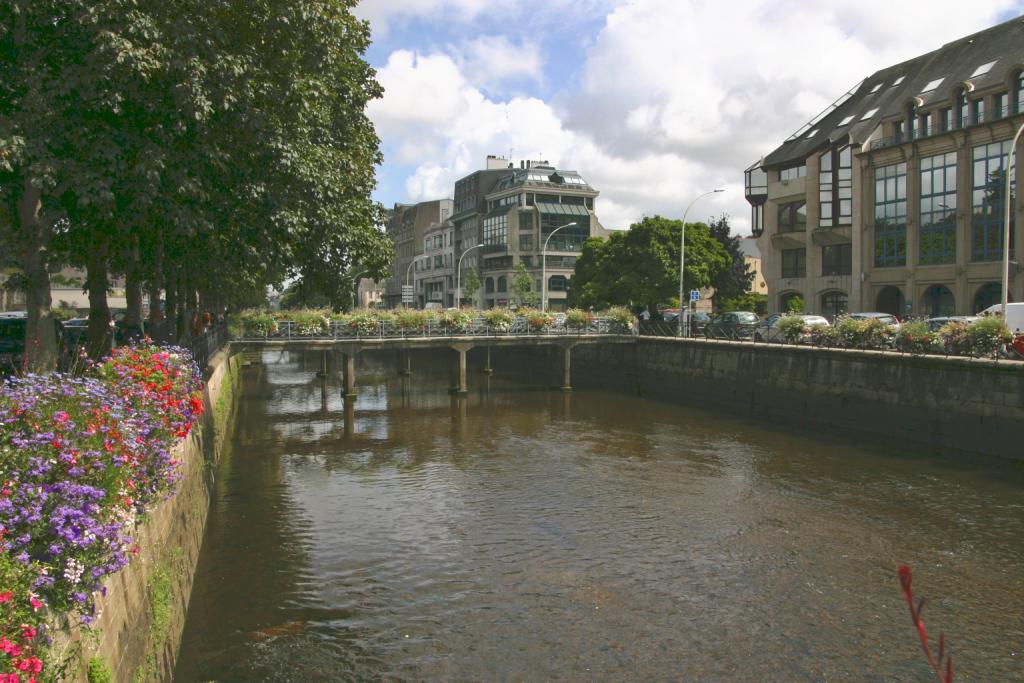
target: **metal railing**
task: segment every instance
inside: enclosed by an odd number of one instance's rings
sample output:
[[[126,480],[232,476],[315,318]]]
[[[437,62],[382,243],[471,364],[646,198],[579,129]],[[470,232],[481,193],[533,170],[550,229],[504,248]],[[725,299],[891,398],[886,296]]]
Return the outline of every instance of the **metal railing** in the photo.
[[[228,342],[228,329],[226,321],[221,321],[210,326],[200,334],[192,338],[186,346],[202,371],[206,376],[210,358]]]
[[[325,326],[302,328],[296,321],[282,320],[276,321],[276,328],[264,333],[244,328],[235,331],[231,338],[238,341],[294,341],[317,340],[392,339],[432,337],[436,338],[476,336],[584,336],[632,334],[631,327],[624,326],[608,318],[596,317],[583,326],[569,324],[567,320],[559,320],[548,326],[533,326],[526,318],[518,317],[507,324],[489,325],[485,317],[479,316],[471,319],[465,324],[454,324],[437,321],[428,321],[421,327],[404,327],[397,322],[385,321],[370,321],[353,324],[341,321],[331,321]]]

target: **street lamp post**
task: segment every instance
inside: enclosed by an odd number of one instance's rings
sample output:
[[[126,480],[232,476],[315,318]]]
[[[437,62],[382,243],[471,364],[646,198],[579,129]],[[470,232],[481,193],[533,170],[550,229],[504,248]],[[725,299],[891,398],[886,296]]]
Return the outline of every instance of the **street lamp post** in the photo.
[[[413,257],[408,265],[405,280],[406,284],[411,286],[413,284],[410,278],[412,268],[416,261],[424,258],[428,258],[428,255],[421,254],[421,255]]]
[[[483,247],[485,245],[481,243],[470,247],[463,251],[458,261],[457,270],[456,295],[456,308],[461,309],[461,265],[463,257],[471,250]]]
[[[1003,321],[1007,320],[1007,309],[1009,284],[1010,240],[1011,216],[1012,205],[1011,198],[1012,169],[1014,162],[1016,147],[1021,136],[1024,131],[1024,123],[1018,129],[1012,141],[1007,157],[1004,200],[1005,209],[1004,220],[1002,289],[1001,306]]]
[[[576,222],[574,221],[558,227],[549,234],[544,243],[541,254],[542,264],[542,287],[541,310],[546,311],[548,307],[547,294],[546,267],[546,251],[548,243],[553,235],[560,230],[564,228],[575,226]]]
[[[680,270],[679,283],[679,314],[677,319],[678,327],[678,336],[683,337],[688,330],[685,324],[686,312],[688,312],[687,303],[684,297],[685,240],[686,220],[689,211],[696,202],[700,199],[711,194],[723,192],[723,189],[715,189],[699,195],[691,201],[684,212],[682,221],[681,238]]]

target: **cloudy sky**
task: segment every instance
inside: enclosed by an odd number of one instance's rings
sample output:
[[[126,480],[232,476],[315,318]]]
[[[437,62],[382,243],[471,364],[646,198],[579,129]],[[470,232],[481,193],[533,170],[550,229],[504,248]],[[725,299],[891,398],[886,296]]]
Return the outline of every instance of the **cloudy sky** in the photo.
[[[367,56],[387,94],[369,107],[386,155],[375,197],[386,205],[452,196],[454,180],[482,167],[487,154],[548,160],[559,167],[579,171],[600,193],[596,213],[607,228],[624,228],[644,215],[680,217],[687,202],[702,192],[719,186],[727,191],[703,200],[690,220],[728,212],[737,232],[749,232],[749,209],[743,197],[742,171],[874,70],[940,47],[944,43],[1024,13],[1024,0],[901,0],[447,0],[362,0],[355,13],[370,21],[375,41]]]

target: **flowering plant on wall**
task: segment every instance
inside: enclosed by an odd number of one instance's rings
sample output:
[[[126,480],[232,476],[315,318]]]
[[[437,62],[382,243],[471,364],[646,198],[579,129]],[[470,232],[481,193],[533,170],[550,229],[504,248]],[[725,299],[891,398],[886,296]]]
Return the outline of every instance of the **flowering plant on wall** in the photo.
[[[33,610],[45,605],[56,612],[78,611],[84,624],[92,623],[95,610],[95,594],[105,576],[125,566],[135,550],[132,536],[137,519],[155,503],[171,494],[181,465],[173,456],[174,445],[188,434],[203,410],[202,381],[194,361],[184,350],[143,345],[124,347],[80,377],[56,373],[9,379],[0,389],[0,578],[0,620],[13,609],[21,610],[14,619],[28,619],[22,600]],[[24,655],[11,653],[35,651],[15,638],[10,621],[0,635],[0,676],[26,674]],[[20,633],[29,633],[41,626],[29,619]],[[9,601],[1,600],[10,591]]]

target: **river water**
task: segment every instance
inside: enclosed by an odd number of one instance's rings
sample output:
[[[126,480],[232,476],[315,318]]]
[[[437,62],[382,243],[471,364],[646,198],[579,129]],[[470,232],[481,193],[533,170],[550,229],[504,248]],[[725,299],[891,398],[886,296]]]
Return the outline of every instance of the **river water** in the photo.
[[[356,405],[345,408],[337,380],[315,380],[318,358],[273,352],[248,369],[232,450],[223,458],[176,673],[179,681],[508,680],[701,681],[931,681],[896,578],[899,563],[912,565],[929,632],[948,634],[958,681],[1024,681],[1024,469],[1012,463],[943,456],[903,444],[773,426],[753,419],[605,392],[579,391],[567,396],[511,377],[472,375],[469,398],[450,398],[446,374],[399,378],[392,367],[363,369]]]

